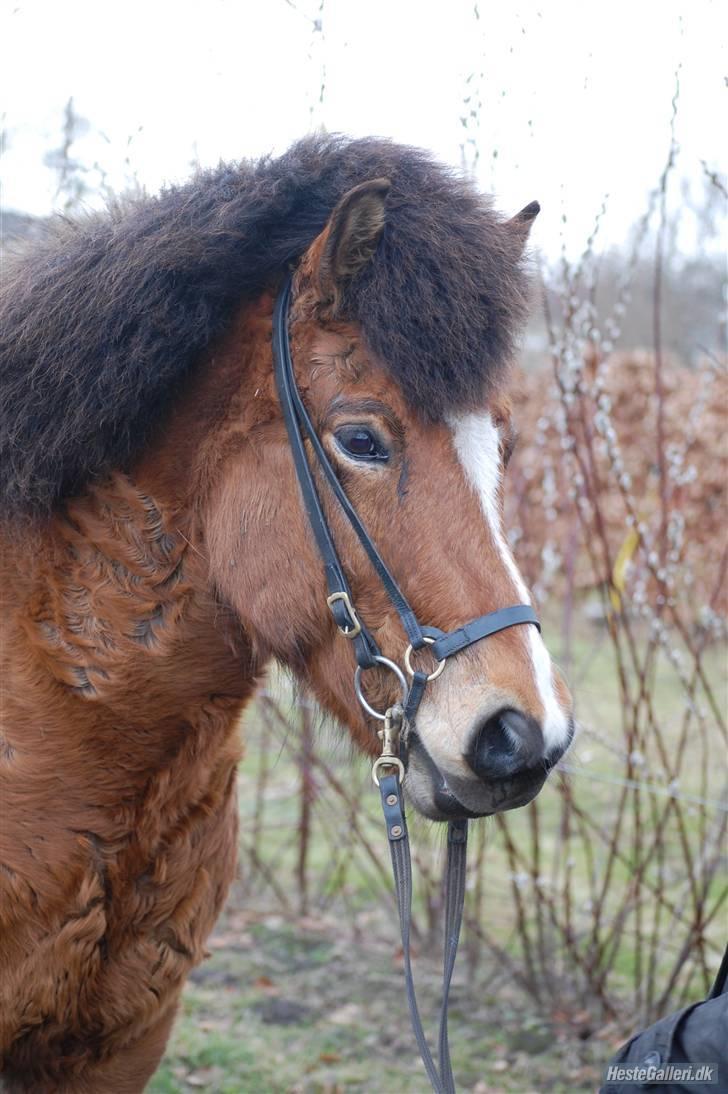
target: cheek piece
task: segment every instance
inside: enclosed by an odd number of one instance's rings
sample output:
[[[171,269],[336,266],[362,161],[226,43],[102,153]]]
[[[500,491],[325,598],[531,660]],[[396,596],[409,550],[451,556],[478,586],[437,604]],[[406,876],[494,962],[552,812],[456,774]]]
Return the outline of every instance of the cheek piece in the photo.
[[[288,330],[292,277],[288,275],[278,294],[274,308],[272,345],[276,386],[305,509],[324,566],[328,590],[327,603],[341,634],[352,642],[357,664],[354,681],[355,694],[368,714],[384,723],[382,755],[374,762],[373,777],[379,788],[390,846],[404,957],[406,990],[413,1031],[433,1089],[438,1094],[455,1094],[448,1042],[447,1017],[449,988],[456,957],[464,901],[467,830],[467,820],[450,821],[448,828],[448,852],[445,879],[445,944],[443,990],[438,1043],[438,1065],[433,1059],[423,1031],[416,1000],[410,960],[411,862],[401,783],[406,771],[406,752],[400,757],[400,736],[414,723],[427,683],[439,677],[447,658],[501,630],[526,623],[541,628],[531,605],[508,606],[479,617],[450,633],[421,625],[341,485],[298,391],[291,356]],[[305,448],[305,438],[310,442],[314,458],[373,566],[410,641],[403,658],[412,682],[408,685],[400,666],[382,655],[376,641],[354,608],[351,591],[322,507]],[[402,701],[382,713],[369,706],[361,686],[362,673],[378,665],[394,673],[402,690]],[[412,653],[427,646],[439,665],[429,674],[411,667]]]

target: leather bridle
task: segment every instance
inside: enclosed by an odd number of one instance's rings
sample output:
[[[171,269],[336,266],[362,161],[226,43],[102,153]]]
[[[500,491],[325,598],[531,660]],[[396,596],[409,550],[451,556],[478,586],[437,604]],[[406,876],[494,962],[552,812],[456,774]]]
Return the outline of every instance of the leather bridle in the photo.
[[[420,1052],[434,1090],[440,1094],[455,1094],[447,1037],[447,1010],[449,987],[456,956],[464,901],[467,819],[449,821],[446,887],[444,985],[438,1046],[439,1070],[426,1042],[417,1007],[411,969],[409,941],[412,887],[411,864],[402,788],[406,765],[399,752],[414,721],[427,684],[441,674],[446,659],[491,635],[515,625],[528,624],[541,628],[532,606],[523,604],[503,608],[479,617],[452,632],[421,625],[343,489],[298,391],[291,357],[288,328],[293,276],[288,275],[279,291],[274,308],[272,344],[276,386],[306,512],[324,565],[328,590],[327,603],[340,633],[352,642],[356,660],[354,691],[367,714],[384,722],[382,755],[374,762],[373,776],[380,792],[390,846],[400,922],[410,1016]],[[351,591],[321,504],[304,441],[308,439],[316,462],[374,568],[410,642],[402,658],[411,680],[409,684],[400,666],[383,656],[371,632],[356,612]],[[395,674],[402,690],[402,702],[381,713],[369,705],[361,686],[362,673],[379,665]],[[412,653],[427,646],[439,665],[430,674],[412,667]]]

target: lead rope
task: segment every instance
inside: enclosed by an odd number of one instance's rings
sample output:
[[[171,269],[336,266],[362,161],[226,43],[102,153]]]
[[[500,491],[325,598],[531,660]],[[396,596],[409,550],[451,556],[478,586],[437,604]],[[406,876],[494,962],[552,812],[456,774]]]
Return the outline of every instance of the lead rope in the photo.
[[[440,1014],[438,1046],[438,1056],[440,1071],[447,1094],[456,1094],[451,1064],[448,1035],[448,1007],[450,986],[456,960],[463,915],[466,879],[466,867],[468,820],[449,821],[447,860],[445,876],[445,901],[446,905],[443,983],[443,995]]]
[[[403,722],[403,710],[399,704],[386,711],[384,728],[380,733],[383,743],[382,755],[375,762],[372,775],[379,788],[390,849],[402,944],[406,993],[412,1026],[420,1053],[433,1090],[438,1094],[455,1094],[448,1038],[448,1009],[450,985],[456,958],[463,913],[466,870],[467,820],[452,821],[448,826],[448,848],[445,875],[445,927],[443,989],[438,1040],[438,1066],[435,1062],[426,1039],[418,1008],[411,962],[410,936],[412,892],[412,874],[410,848],[402,792],[403,765],[398,756],[400,735]],[[390,773],[378,774],[386,768]]]

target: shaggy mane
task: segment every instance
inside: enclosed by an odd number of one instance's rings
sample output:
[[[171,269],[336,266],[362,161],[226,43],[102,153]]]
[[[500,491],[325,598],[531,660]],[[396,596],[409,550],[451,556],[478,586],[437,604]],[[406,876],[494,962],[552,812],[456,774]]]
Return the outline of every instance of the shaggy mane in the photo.
[[[0,302],[0,502],[6,513],[47,513],[58,501],[110,469],[126,467],[162,421],[183,379],[193,366],[204,367],[204,350],[221,335],[241,304],[274,287],[324,226],[337,201],[352,186],[377,176],[391,179],[385,230],[373,260],[354,282],[346,297],[347,318],[358,321],[369,346],[381,357],[413,406],[429,419],[476,405],[501,377],[526,307],[519,241],[469,184],[419,151],[380,140],[319,136],[302,140],[280,157],[217,167],[154,196],[122,201],[105,213],[90,215],[76,222],[58,221],[42,240],[33,242],[22,256],[5,264]]]

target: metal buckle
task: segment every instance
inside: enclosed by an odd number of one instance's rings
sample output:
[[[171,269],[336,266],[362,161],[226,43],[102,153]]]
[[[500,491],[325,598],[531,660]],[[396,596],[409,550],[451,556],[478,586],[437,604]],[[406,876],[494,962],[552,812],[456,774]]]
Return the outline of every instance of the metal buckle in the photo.
[[[337,628],[341,634],[347,638],[352,639],[361,633],[362,628],[347,591],[338,591],[328,596],[326,602],[331,610],[335,601],[343,601],[344,604],[353,624],[351,628],[340,627],[337,623]]]
[[[404,657],[405,666],[410,676],[414,676],[415,671],[412,666],[411,660],[411,656],[413,652],[413,646],[410,644],[407,648]],[[426,677],[428,682],[435,680],[442,672],[445,666],[445,659],[436,662],[438,667],[430,674]],[[435,643],[435,639],[427,636],[423,636],[424,642],[430,645]]]
[[[361,684],[362,666],[357,666],[354,676],[354,687],[357,698],[366,712],[371,716],[381,721],[386,721],[387,713],[381,713],[370,706],[362,691]],[[402,689],[402,705],[405,706],[409,690],[405,676],[399,666],[390,660],[377,654],[374,658],[375,662],[388,669],[396,675]]]

